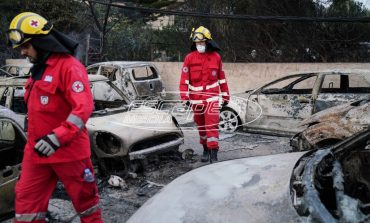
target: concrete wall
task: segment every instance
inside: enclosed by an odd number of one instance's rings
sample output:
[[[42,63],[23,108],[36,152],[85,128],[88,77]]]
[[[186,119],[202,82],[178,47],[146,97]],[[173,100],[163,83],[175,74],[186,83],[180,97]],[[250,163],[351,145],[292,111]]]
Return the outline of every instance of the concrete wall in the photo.
[[[249,89],[253,89],[266,83],[290,73],[296,72],[321,70],[336,69],[370,69],[370,63],[225,63],[223,64],[229,86],[230,93],[235,93],[242,92]],[[160,71],[167,91],[178,91],[178,87],[181,71],[182,63],[174,62],[154,62],[154,63]]]

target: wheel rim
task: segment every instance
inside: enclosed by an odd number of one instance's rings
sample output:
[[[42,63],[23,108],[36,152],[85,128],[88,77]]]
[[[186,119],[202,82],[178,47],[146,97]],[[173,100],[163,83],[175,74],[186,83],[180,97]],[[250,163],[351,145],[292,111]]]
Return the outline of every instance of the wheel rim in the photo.
[[[239,120],[238,122],[238,117],[234,112],[227,110],[223,110],[225,111],[220,112],[220,122],[219,127],[220,131],[225,132],[233,132],[238,128]]]

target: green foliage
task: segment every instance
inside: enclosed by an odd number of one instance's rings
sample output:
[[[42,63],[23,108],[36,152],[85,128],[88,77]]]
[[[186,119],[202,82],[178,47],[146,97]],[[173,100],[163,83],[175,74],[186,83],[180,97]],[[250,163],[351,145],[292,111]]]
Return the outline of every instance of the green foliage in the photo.
[[[97,4],[93,4],[91,8],[86,2],[75,0],[1,0],[0,5],[1,19],[0,38],[0,59],[18,56],[17,52],[6,47],[5,32],[9,23],[14,16],[23,11],[33,11],[52,21],[56,28],[66,33],[74,32],[78,34],[91,33],[92,40],[90,46],[106,60],[151,60],[155,59],[176,60],[182,60],[189,51],[190,44],[189,35],[192,27],[203,25],[210,29],[214,40],[223,48],[222,55],[225,61],[239,62],[301,62],[316,61],[323,62],[350,61],[369,61],[368,44],[370,37],[370,25],[365,23],[329,23],[307,22],[255,22],[249,21],[176,16],[174,26],[161,28],[160,30],[151,28],[147,22],[151,20],[156,20],[159,15],[151,15],[132,10],[128,10]],[[133,0],[129,1],[117,0],[100,0],[106,2],[111,2],[155,8],[165,7],[175,10],[221,14],[268,16],[343,17],[351,17],[370,16],[370,12],[359,3],[353,0],[338,0],[324,1],[328,4],[322,5],[312,0],[283,0],[279,1],[263,0],[187,0],[183,2],[178,2],[174,0]]]
[[[92,23],[87,19],[90,15],[86,4],[80,1],[72,0],[52,0],[54,1],[46,0],[23,0],[21,5],[21,11],[29,11],[37,13],[41,15],[52,22],[57,29],[67,33],[72,31],[81,32]]]

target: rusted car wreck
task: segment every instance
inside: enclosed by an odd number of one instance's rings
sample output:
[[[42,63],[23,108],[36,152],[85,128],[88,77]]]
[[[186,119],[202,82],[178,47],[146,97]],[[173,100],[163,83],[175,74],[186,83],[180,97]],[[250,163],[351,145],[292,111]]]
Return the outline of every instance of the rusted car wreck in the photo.
[[[291,140],[291,145],[294,151],[299,151],[308,150],[320,147],[330,146],[363,130],[370,127],[370,99],[366,99],[333,107],[315,114],[301,123],[302,127],[306,127],[304,131],[295,135]]]

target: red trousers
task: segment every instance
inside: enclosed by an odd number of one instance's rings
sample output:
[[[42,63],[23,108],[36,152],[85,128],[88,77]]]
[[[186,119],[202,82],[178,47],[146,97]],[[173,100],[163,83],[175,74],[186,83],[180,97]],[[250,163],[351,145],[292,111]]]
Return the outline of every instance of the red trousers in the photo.
[[[43,164],[36,164],[29,160],[25,159],[23,160],[22,165],[21,175],[15,190],[16,194],[15,209],[15,222],[45,222],[45,218],[48,207],[49,200],[55,188],[58,179],[62,182],[71,200],[76,211],[79,215],[82,223],[99,222],[103,222],[101,218],[101,211],[98,205],[99,201],[98,190],[95,182],[86,182],[83,177],[85,168],[89,168],[93,173],[93,168],[90,158],[86,159],[77,161],[63,163]]]
[[[219,147],[218,143],[219,133],[218,127],[219,123],[219,105],[218,100],[214,102],[205,102],[201,104],[196,104],[192,105],[194,116],[194,122],[196,123],[197,127],[200,137],[200,144],[206,145],[208,149],[218,149]]]

